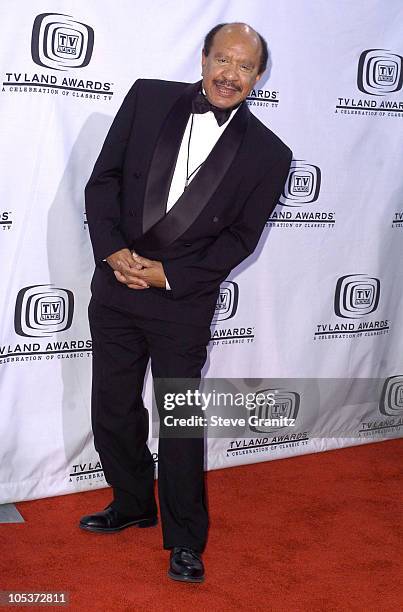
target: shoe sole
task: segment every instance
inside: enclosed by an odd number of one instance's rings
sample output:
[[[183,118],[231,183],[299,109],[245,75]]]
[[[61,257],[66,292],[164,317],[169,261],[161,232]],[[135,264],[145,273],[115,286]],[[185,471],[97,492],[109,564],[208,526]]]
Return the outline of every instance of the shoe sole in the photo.
[[[204,580],[204,576],[198,578],[185,576],[182,576],[174,574],[169,570],[168,569],[167,575],[173,580],[182,582],[195,583],[202,583]]]
[[[115,533],[123,530],[129,527],[134,526],[140,528],[146,528],[153,527],[157,526],[158,522],[157,518],[153,519],[147,519],[138,521],[134,521],[126,523],[120,527],[112,528],[104,528],[89,526],[79,523],[79,527],[84,530],[87,531],[101,533]]]

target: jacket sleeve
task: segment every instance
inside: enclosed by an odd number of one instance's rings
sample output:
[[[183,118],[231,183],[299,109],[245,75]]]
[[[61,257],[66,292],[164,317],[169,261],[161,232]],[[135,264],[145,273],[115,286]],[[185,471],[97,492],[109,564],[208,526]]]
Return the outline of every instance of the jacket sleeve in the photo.
[[[274,164],[261,181],[254,189],[248,197],[241,212],[233,223],[222,231],[212,244],[208,246],[202,254],[198,254],[189,259],[181,258],[162,262],[174,299],[186,297],[196,293],[210,291],[213,286],[218,287],[231,271],[254,251],[256,247],[266,222],[279,200],[291,164],[292,154],[288,149],[290,153]]]
[[[137,80],[127,94],[112,123],[85,189],[85,203],[88,225],[96,264],[100,262],[113,253],[128,246],[118,228],[120,217],[120,197],[122,170],[127,146],[134,118],[140,80]]]

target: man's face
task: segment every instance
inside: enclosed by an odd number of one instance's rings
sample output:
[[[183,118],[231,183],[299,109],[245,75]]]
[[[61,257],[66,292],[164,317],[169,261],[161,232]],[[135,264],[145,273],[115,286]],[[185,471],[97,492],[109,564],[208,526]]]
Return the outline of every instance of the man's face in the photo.
[[[244,101],[260,77],[258,73],[261,50],[260,41],[254,32],[236,27],[223,27],[215,35],[208,57],[202,52],[202,66],[203,84],[208,100],[214,105],[220,108],[226,108],[235,106]]]

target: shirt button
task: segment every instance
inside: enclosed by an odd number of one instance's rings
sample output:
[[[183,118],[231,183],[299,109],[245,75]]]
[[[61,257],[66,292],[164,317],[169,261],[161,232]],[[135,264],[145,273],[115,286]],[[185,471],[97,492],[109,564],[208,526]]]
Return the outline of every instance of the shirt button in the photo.
[[[134,216],[135,214],[135,213],[134,209],[130,209],[129,214],[131,215],[129,216]]]
[[[220,219],[216,216],[214,216],[212,220],[214,223],[218,222],[219,220]]]
[[[133,174],[134,177],[138,179],[139,178],[143,175],[142,174],[140,171],[135,171]]]

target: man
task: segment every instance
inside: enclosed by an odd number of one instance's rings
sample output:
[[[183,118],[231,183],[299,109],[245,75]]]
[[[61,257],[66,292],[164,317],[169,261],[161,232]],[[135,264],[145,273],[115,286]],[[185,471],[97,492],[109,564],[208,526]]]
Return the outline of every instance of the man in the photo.
[[[249,111],[245,99],[265,71],[268,53],[264,39],[247,24],[218,24],[206,37],[202,54],[202,81],[192,84],[142,79],[134,82],[114,120],[85,190],[87,216],[96,265],[89,313],[93,350],[92,428],[107,482],[113,487],[113,501],[105,510],[82,518],[79,526],[86,530],[109,533],[131,526],[146,527],[157,524],[157,510],[154,494],[154,463],[146,443],[148,436],[148,413],[142,402],[143,381],[149,357],[154,379],[199,379],[205,362],[211,322],[221,283],[233,268],[254,251],[266,221],[278,201],[293,157],[289,149]],[[158,484],[164,548],[171,550],[168,574],[172,579],[200,583],[205,576],[201,555],[206,543],[208,524],[203,471],[204,447],[203,438],[159,438]]]

